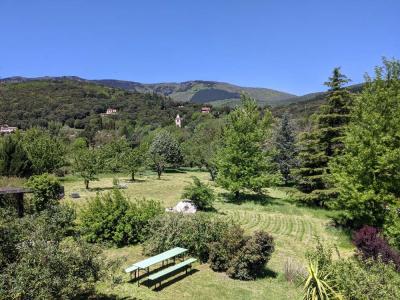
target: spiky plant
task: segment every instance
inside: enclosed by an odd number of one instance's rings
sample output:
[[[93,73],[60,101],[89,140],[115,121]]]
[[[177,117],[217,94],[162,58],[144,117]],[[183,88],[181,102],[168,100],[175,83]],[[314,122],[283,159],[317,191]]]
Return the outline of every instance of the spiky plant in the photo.
[[[319,270],[318,265],[310,261],[308,267],[308,271],[309,275],[305,281],[304,288],[304,295],[303,300],[322,300],[339,299],[343,299],[340,295],[336,293],[330,285],[329,279],[330,273],[322,270]]]

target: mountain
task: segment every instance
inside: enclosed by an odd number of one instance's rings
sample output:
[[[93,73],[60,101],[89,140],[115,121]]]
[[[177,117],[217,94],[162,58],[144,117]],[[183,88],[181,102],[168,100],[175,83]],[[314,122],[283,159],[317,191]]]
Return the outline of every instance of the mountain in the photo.
[[[147,125],[152,128],[173,124],[175,118],[178,113],[185,118],[190,119],[192,114],[201,110],[201,105],[194,103],[189,103],[183,106],[162,95],[155,94],[132,92],[85,81],[68,78],[60,79],[22,80],[16,78],[4,80],[0,85],[0,124],[6,124],[24,129],[34,126],[48,126],[49,122],[54,121],[79,129],[83,129],[89,125],[95,125],[103,122],[108,122],[109,129],[114,127],[115,123],[126,123],[133,126],[140,124],[144,129]],[[108,108],[115,108],[119,113],[101,120],[101,114],[105,113]]]
[[[154,93],[170,97],[177,102],[188,102],[212,104],[214,106],[233,106],[239,103],[241,93],[243,92],[258,100],[259,104],[263,106],[266,105],[276,106],[282,103],[289,103],[296,102],[296,96],[292,94],[287,93],[266,88],[244,87],[222,82],[197,80],[178,83],[165,83],[145,84],[137,82],[111,79],[93,80],[89,80],[74,76],[64,76],[60,77],[40,77],[36,78],[16,77],[12,77],[0,79],[0,83],[16,83],[37,80],[70,80],[82,82],[87,82],[99,84],[109,87],[124,89],[129,91],[143,93]]]

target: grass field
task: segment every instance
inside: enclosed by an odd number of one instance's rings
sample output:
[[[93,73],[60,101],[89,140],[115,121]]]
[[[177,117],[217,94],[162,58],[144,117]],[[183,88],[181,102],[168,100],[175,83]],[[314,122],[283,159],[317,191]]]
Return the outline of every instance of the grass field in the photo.
[[[103,283],[96,286],[99,292],[110,297],[126,299],[134,298],[141,299],[300,299],[302,295],[301,288],[287,282],[284,277],[283,272],[286,260],[290,259],[301,263],[305,263],[304,255],[307,249],[313,246],[313,241],[316,235],[323,240],[337,245],[342,254],[350,253],[353,251],[347,235],[329,225],[330,221],[327,211],[296,206],[283,190],[272,189],[267,191],[267,196],[261,199],[245,199],[237,204],[229,202],[223,197],[223,190],[215,189],[221,196],[215,205],[216,213],[233,218],[239,222],[248,233],[258,229],[264,229],[274,236],[276,244],[276,249],[268,266],[268,271],[266,277],[251,281],[241,281],[230,279],[223,273],[215,273],[205,264],[195,266],[196,271],[186,276],[176,276],[159,291],[153,291],[144,286],[139,287],[134,283],[128,281],[129,277],[123,274],[123,282],[112,287],[110,283]],[[208,173],[188,171],[180,173],[167,173],[163,175],[161,180],[157,180],[155,174],[150,173],[140,177],[138,181],[133,183],[127,183],[128,188],[122,191],[131,198],[135,197],[140,198],[144,197],[158,200],[166,207],[172,206],[178,202],[183,189],[191,180],[191,176],[196,176],[205,181],[208,180]],[[82,180],[72,177],[67,177],[64,182],[67,202],[73,202],[79,205],[98,192],[104,192],[112,188],[112,175],[103,175],[98,182],[91,183],[91,190],[85,191]],[[111,258],[122,258],[124,262],[124,267],[138,260],[143,259],[141,245],[130,247],[106,249],[105,254]],[[79,192],[82,198],[73,199],[68,196],[72,191]],[[126,175],[119,174],[119,178],[123,183],[129,179]]]

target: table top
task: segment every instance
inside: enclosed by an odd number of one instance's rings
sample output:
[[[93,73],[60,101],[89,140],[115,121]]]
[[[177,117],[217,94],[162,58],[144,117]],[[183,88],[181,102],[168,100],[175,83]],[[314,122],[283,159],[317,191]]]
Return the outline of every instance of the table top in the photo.
[[[185,252],[189,250],[184,248],[176,247],[152,257],[146,259],[139,262],[133,264],[133,266],[135,266],[141,269],[144,269],[148,267],[157,263],[159,263],[170,258],[172,258]]]

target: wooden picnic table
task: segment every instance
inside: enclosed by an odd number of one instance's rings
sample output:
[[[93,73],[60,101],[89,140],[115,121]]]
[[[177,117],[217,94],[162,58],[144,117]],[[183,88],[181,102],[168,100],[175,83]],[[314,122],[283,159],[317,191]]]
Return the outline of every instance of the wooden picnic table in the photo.
[[[154,256],[138,262],[132,265],[125,269],[125,272],[129,273],[134,272],[135,272],[135,278],[139,276],[139,271],[142,270],[146,270],[148,275],[150,266],[154,265],[158,263],[163,262],[167,260],[172,258],[175,260],[176,257],[188,251],[187,249],[179,247],[174,248]],[[139,284],[139,280],[138,280],[138,286]]]

